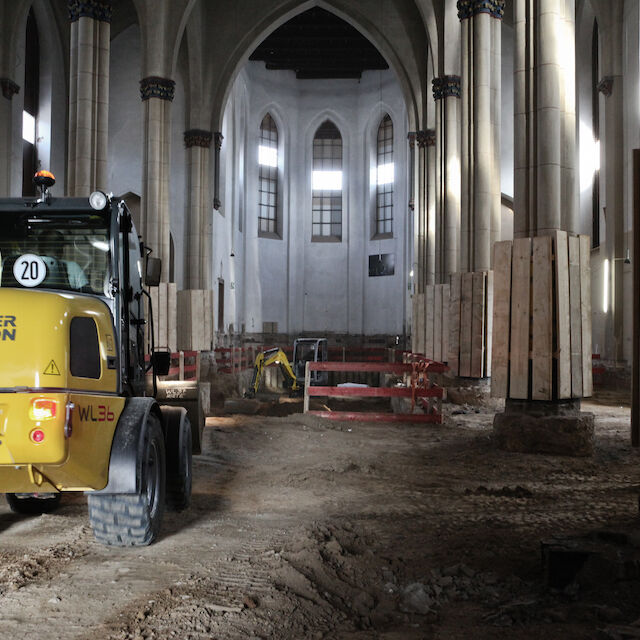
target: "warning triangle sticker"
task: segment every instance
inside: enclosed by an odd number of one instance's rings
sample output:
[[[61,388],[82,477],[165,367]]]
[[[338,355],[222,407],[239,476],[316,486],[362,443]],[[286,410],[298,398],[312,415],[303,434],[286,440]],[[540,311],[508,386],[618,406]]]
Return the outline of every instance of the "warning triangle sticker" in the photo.
[[[45,375],[60,375],[60,372],[56,364],[53,359],[49,362],[43,373]]]

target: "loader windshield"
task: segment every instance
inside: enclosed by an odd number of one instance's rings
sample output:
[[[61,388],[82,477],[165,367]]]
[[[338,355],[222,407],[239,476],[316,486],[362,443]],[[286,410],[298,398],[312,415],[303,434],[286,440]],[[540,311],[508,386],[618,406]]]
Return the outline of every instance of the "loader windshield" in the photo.
[[[0,287],[39,288],[89,293],[104,296],[109,295],[109,235],[106,221],[100,216],[74,213],[67,216],[58,212],[54,215],[45,216],[22,212],[4,213],[0,217]]]

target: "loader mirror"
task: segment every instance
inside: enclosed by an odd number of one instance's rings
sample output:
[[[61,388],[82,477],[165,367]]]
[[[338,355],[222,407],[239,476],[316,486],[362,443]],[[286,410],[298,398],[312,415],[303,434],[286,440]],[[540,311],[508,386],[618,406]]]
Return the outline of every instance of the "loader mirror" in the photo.
[[[160,282],[161,272],[161,258],[147,257],[146,269],[145,276],[145,285],[149,287],[152,286],[158,286]]]
[[[155,351],[152,355],[152,362],[154,371],[156,375],[160,376],[164,376],[168,375],[170,368],[171,360],[171,356],[170,352],[166,351]]]

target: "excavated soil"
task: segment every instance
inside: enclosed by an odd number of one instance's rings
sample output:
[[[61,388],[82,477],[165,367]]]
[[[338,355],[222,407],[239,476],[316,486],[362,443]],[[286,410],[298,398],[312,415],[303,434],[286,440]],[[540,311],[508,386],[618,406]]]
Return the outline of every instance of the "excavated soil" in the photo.
[[[70,494],[56,513],[33,518],[12,514],[4,503],[0,508],[0,637],[18,640],[32,637],[125,640],[156,639],[437,639],[640,639],[640,585],[638,497],[640,490],[639,452],[629,445],[629,406],[613,393],[582,406],[596,413],[596,454],[588,459],[506,453],[495,449],[490,433],[494,407],[462,391],[445,408],[445,424],[430,425],[331,422],[300,414],[300,402],[259,402],[254,415],[227,415],[208,418],[203,454],[195,458],[194,502],[188,512],[167,514],[161,539],[151,547],[122,549],[101,546],[92,539],[84,496]],[[569,536],[593,536],[599,531],[618,544],[614,559],[560,588],[549,588],[541,553],[541,542]]]

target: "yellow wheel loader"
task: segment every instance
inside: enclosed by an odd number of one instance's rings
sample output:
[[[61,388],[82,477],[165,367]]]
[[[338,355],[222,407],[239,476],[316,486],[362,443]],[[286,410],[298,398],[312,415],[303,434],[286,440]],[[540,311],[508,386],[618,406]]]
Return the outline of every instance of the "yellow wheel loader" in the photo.
[[[39,198],[0,198],[0,491],[6,494],[11,509],[23,513],[41,513],[56,508],[62,492],[79,490],[88,494],[90,522],[97,540],[110,545],[148,545],[157,538],[165,508],[181,510],[190,503],[192,468],[192,430],[184,407],[160,406],[153,396],[145,395],[147,370],[153,367],[153,377],[167,372],[170,354],[154,352],[151,338],[149,365],[145,363],[145,289],[142,282],[143,260],[149,253],[139,239],[126,205],[99,191],[86,198],[56,198],[48,192],[55,179],[46,172],[39,172],[34,179],[42,191]],[[147,285],[155,284],[149,274],[159,265],[157,259],[147,258]]]

